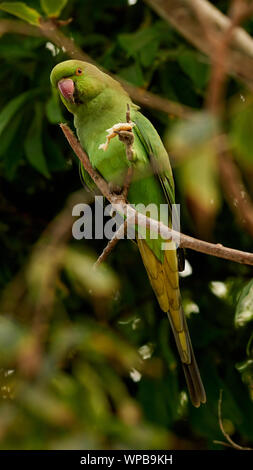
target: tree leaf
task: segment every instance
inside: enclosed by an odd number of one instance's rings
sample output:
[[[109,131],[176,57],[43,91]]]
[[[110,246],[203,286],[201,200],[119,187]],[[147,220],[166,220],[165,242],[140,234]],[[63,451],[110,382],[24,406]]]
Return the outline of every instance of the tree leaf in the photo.
[[[40,0],[40,3],[43,10],[49,17],[58,17],[63,9],[66,5],[68,1],[69,0]]]
[[[154,27],[149,27],[131,34],[123,34],[119,35],[119,42],[122,48],[127,52],[128,56],[136,57],[136,54],[140,54],[140,58],[142,65],[146,67],[150,66],[153,62],[156,56],[158,50],[159,44],[159,37],[157,32]]]
[[[60,149],[59,145],[57,145],[54,139],[52,139],[48,134],[44,140],[45,150],[48,160],[48,167],[51,173],[53,170],[54,172],[59,171],[65,171],[67,167],[67,164],[65,159]]]
[[[64,119],[59,102],[59,99],[54,93],[47,102],[46,105],[46,114],[48,119],[51,124],[57,124],[64,121]]]
[[[73,419],[73,415],[69,406],[52,393],[50,389],[45,387],[37,386],[30,387],[26,385],[20,387],[18,395],[18,399],[22,404],[26,408],[32,413],[46,423],[51,423],[55,426],[63,426],[72,423]]]
[[[220,192],[218,183],[217,168],[215,155],[210,146],[206,145],[200,149],[189,158],[188,158],[180,165],[179,176],[180,187],[187,201],[189,208],[193,215],[198,233],[205,235],[211,232],[215,216],[220,206]]]
[[[1,315],[0,320],[0,343],[1,365],[6,361],[6,363],[11,360],[15,357],[19,350],[21,345],[22,339],[24,339],[24,332],[21,327],[17,322],[13,321],[9,318]]]
[[[22,147],[20,145],[18,140],[13,140],[13,141],[8,150],[8,154],[6,158],[4,160],[4,172],[5,176],[8,181],[12,181],[16,175],[16,171],[23,157],[24,152]],[[7,157],[10,155],[10,158]]]
[[[209,73],[209,69],[208,64],[204,63],[200,54],[194,51],[190,50],[186,50],[178,54],[178,62],[180,66],[184,73],[190,77],[193,82],[195,87],[201,89],[207,84]]]
[[[148,46],[148,47],[143,48],[140,52],[140,59],[141,63],[144,67],[148,67],[151,66],[154,61],[156,57],[159,46],[159,41],[157,40],[153,40]]]
[[[10,47],[10,44],[0,44],[0,57],[6,60],[15,59],[26,58],[30,58],[35,59],[36,57],[36,53],[32,51],[27,50],[24,48],[22,43],[18,44],[12,44]]]
[[[144,84],[144,79],[142,71],[140,66],[138,62],[136,62],[131,65],[120,70],[120,76],[129,82],[134,84],[137,86],[143,86]]]
[[[128,34],[130,33],[121,34],[118,36],[118,40],[121,47],[127,52],[129,56],[135,56],[137,52],[139,52],[148,46],[157,36],[157,34],[154,28],[150,27],[151,28],[146,28],[141,30],[134,33]]]
[[[37,89],[35,90],[30,90],[21,94],[13,99],[4,107],[0,113],[0,136],[14,115],[19,109],[26,101],[27,100],[33,97],[37,94],[39,90]]]
[[[25,152],[27,159],[33,167],[46,177],[49,178],[50,176],[47,165],[45,156],[43,151],[42,142],[42,129],[43,109],[41,103],[36,103],[35,108],[35,115],[29,130],[24,144]]]
[[[166,143],[170,149],[172,148],[175,153],[186,156],[188,152],[192,152],[193,148],[195,149],[200,146],[204,144],[213,137],[218,130],[218,123],[217,118],[212,115],[206,112],[199,112],[190,119],[192,120],[184,121],[179,121],[165,137]]]
[[[108,266],[103,264],[95,270],[93,268],[95,258],[89,254],[69,248],[66,252],[64,260],[64,266],[72,280],[78,289],[78,283],[81,287],[82,295],[85,295],[84,288],[94,296],[99,297],[110,297],[116,290],[119,286],[117,278]],[[86,223],[89,223],[88,219]]]
[[[20,124],[23,115],[22,111],[16,115],[6,128],[2,135],[1,139],[0,156],[1,157],[5,154],[12,142],[15,136]]]
[[[41,15],[38,11],[26,5],[25,3],[21,2],[2,2],[4,3],[0,3],[0,9],[15,16],[24,20],[31,24],[38,26],[40,22]]]
[[[253,402],[253,360],[251,359],[246,359],[246,360],[238,364],[236,364],[236,369],[240,372],[242,379],[243,383],[247,385],[249,392],[250,397]]]
[[[238,327],[244,326],[248,322],[253,320],[253,279],[248,283],[247,283],[241,291],[237,305],[235,315],[235,326]]]

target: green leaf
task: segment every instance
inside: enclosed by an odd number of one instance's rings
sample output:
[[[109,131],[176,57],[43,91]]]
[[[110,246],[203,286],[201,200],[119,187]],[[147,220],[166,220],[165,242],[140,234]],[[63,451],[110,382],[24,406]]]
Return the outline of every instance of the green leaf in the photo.
[[[60,105],[59,100],[59,99],[54,93],[50,98],[46,104],[46,114],[48,119],[51,124],[57,124],[64,121],[64,119]]]
[[[0,57],[6,60],[14,59],[27,58],[31,58],[35,60],[36,56],[35,52],[29,51],[24,48],[22,42],[20,45],[12,44],[11,46],[8,44],[0,44]]]
[[[40,3],[43,10],[49,17],[58,17],[63,9],[66,5],[68,1],[69,0],[40,0]]]
[[[12,181],[16,175],[16,171],[23,157],[23,148],[20,146],[19,141],[14,139],[8,150],[8,154],[5,159],[4,162],[4,173],[7,180]]]
[[[150,27],[151,28],[146,28],[131,34],[127,33],[121,34],[118,36],[118,40],[121,47],[127,52],[129,56],[133,56],[138,52],[147,47],[148,44],[151,43],[156,35],[154,28]]]
[[[152,26],[139,29],[137,32],[131,33],[123,33],[118,36],[118,41],[121,47],[126,51],[127,55],[135,58],[138,54],[141,62],[144,67],[148,67],[152,65],[158,53],[159,46],[161,42],[166,42],[166,46],[170,44],[172,39],[171,33],[169,27],[162,22],[158,21]]]
[[[38,417],[41,421],[46,423],[50,423],[55,426],[63,426],[69,425],[73,420],[73,415],[69,406],[59,399],[59,396],[54,395],[49,388],[34,385],[33,387],[29,387],[25,382],[24,385],[20,387],[17,398],[23,406],[29,410],[29,412],[33,414]]]
[[[253,320],[253,278],[242,290],[240,294],[235,314],[235,326],[238,327],[244,326],[244,325]]]
[[[69,248],[66,252],[64,262],[65,267],[69,275],[75,284],[75,287],[79,289],[81,295],[85,295],[84,288],[95,297],[110,297],[116,290],[119,287],[117,278],[108,266],[103,264],[95,270],[93,268],[95,262],[95,258],[89,254]]]
[[[118,40],[122,48],[127,52],[128,56],[136,57],[137,54],[140,54],[140,58],[142,65],[146,67],[150,66],[153,62],[156,56],[158,50],[159,44],[159,36],[157,31],[155,27],[151,27],[149,28],[145,28],[135,33],[129,34],[120,34]]]
[[[140,66],[137,62],[127,67],[120,70],[120,76],[126,80],[127,81],[136,85],[137,86],[143,86],[144,84],[144,79],[142,71]]]
[[[23,115],[22,111],[16,115],[6,128],[2,135],[1,140],[0,153],[0,157],[2,157],[6,152],[13,141],[14,138],[21,122]]]
[[[190,50],[186,50],[178,54],[178,62],[180,66],[184,73],[190,77],[193,82],[195,87],[201,89],[207,84],[209,73],[209,69],[208,64],[203,62],[203,57],[198,53],[194,51]]]
[[[216,212],[220,205],[220,193],[218,184],[217,169],[215,155],[211,147],[205,146],[195,154],[185,160],[180,166],[180,184],[183,192],[191,204],[196,204],[196,208],[201,209],[210,215]]]
[[[44,141],[45,149],[46,154],[48,158],[48,167],[50,171],[50,172],[65,171],[67,167],[67,164],[65,159],[61,151],[57,142],[48,135],[47,135]]]
[[[148,67],[151,66],[154,61],[156,57],[159,46],[159,41],[157,40],[153,40],[148,46],[148,47],[143,48],[140,52],[140,60],[142,64],[144,67]]]
[[[36,38],[36,37],[23,37],[21,42],[20,37],[9,35],[5,35],[7,36],[1,37],[0,46],[0,57],[6,59],[8,63],[14,59],[25,58],[30,59],[37,59],[38,57],[36,49],[41,46],[45,44],[45,39],[41,37]],[[22,64],[24,68],[27,66],[27,62],[25,63],[23,62]]]
[[[165,138],[169,148],[172,148],[175,153],[180,155],[186,156],[186,154],[197,148],[201,146],[211,139],[217,133],[219,124],[215,116],[206,112],[199,112],[194,115],[190,120],[186,121],[181,121],[176,124]]]
[[[31,24],[38,26],[39,25],[41,16],[39,12],[23,3],[24,2],[4,2],[0,4],[0,9],[15,16],[24,20]]]
[[[43,151],[42,142],[42,129],[43,109],[41,103],[36,103],[35,108],[35,115],[29,130],[24,144],[25,152],[27,159],[33,167],[46,177],[49,178],[50,176],[47,165],[45,156]]]
[[[7,317],[0,315],[0,345],[1,363],[7,362],[12,360],[18,352],[20,348],[22,341],[24,337],[24,333],[20,325]]]
[[[30,90],[21,94],[13,99],[4,107],[0,113],[0,136],[7,126],[14,115],[23,105],[27,100],[33,97],[37,94],[39,90],[37,89],[35,90]]]
[[[245,383],[248,387],[250,397],[253,402],[253,361],[252,359],[248,359],[236,365],[236,369],[240,372],[242,379],[243,383]]]

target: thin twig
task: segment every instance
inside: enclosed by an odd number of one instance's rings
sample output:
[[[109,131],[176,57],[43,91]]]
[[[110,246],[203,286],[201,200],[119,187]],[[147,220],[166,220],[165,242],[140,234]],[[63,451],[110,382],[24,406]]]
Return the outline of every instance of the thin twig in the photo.
[[[229,435],[225,430],[223,425],[222,416],[222,399],[223,391],[221,388],[218,403],[218,415],[219,425],[222,433],[225,438],[226,438],[227,442],[217,441],[213,441],[214,443],[219,444],[226,446],[228,446],[238,450],[253,450],[252,448],[246,447],[241,446],[234,442]]]
[[[66,124],[61,124],[61,128],[70,145],[83,165],[102,193],[109,201],[115,209],[117,211],[129,218],[128,222],[133,225],[137,223],[141,226],[148,228],[155,233],[159,233],[166,241],[174,237],[180,237],[180,246],[184,248],[188,248],[199,252],[229,260],[239,263],[253,266],[253,254],[251,253],[225,247],[220,244],[212,244],[180,233],[168,227],[161,222],[150,218],[138,212],[126,202],[122,196],[118,196],[110,192],[107,182],[95,171],[90,162],[88,156],[82,148],[81,145],[73,133]]]
[[[115,247],[118,242],[124,235],[128,224],[128,220],[126,219],[119,228],[112,238],[108,243],[103,251],[97,260],[94,264],[94,268],[97,268],[100,264],[106,260],[108,256],[112,251]]]

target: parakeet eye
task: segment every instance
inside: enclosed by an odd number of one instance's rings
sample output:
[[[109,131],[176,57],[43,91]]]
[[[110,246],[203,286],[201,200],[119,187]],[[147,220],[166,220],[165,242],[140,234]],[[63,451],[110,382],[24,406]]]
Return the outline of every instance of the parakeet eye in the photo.
[[[75,75],[82,75],[83,74],[83,70],[81,68],[77,68],[75,73],[77,74]]]

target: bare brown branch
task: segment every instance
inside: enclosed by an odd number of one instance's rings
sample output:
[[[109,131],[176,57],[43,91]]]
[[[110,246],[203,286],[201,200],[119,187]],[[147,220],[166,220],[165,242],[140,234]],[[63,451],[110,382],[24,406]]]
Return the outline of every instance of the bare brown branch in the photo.
[[[0,22],[0,37],[5,34],[9,33],[14,34],[20,34],[26,36],[40,37],[41,35],[40,29],[37,27],[29,24],[22,21],[9,19],[1,19]]]

